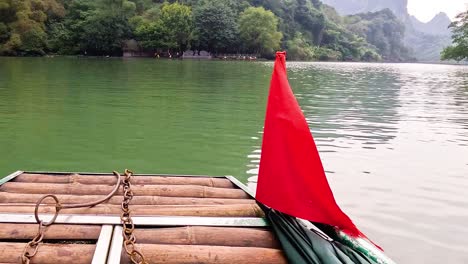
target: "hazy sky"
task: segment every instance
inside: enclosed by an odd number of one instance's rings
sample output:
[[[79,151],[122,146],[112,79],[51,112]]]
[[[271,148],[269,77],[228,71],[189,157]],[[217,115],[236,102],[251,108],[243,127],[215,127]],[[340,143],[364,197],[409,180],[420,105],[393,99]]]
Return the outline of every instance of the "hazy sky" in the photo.
[[[459,13],[467,9],[468,7],[468,0],[408,0],[408,10],[411,15],[413,15],[423,22],[426,22],[433,18],[437,13],[441,12],[445,12],[452,19]]]

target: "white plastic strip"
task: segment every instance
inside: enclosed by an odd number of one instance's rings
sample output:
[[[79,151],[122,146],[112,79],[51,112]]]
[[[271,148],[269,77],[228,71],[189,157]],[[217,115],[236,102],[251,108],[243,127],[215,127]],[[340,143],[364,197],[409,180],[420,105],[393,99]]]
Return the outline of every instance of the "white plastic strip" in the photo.
[[[92,264],[105,264],[107,259],[107,256],[111,242],[112,237],[113,233],[113,226],[111,225],[103,225],[97,242],[92,262]]]
[[[112,240],[108,256],[107,263],[108,264],[115,264],[120,263],[121,256],[123,244],[122,227],[120,226],[115,226],[113,233]]]
[[[251,196],[253,198],[255,198],[255,196],[251,189],[250,189],[236,178],[232,176],[224,176],[228,179],[234,184],[241,189]]]
[[[0,185],[13,179],[17,176],[23,173],[23,171],[17,171],[13,173],[4,177],[5,178],[0,179]]]
[[[60,175],[75,174],[79,174],[83,176],[87,175],[91,176],[95,175],[104,176],[113,176],[113,174],[108,172],[69,172],[49,171],[24,171],[24,173],[33,174],[41,174]],[[226,176],[213,175],[215,176],[207,175],[193,175],[187,174],[189,175],[181,174],[145,174],[135,173],[134,176],[151,176],[172,177],[206,177],[223,178]]]
[[[181,216],[133,216],[132,218],[135,225],[148,226],[184,226],[188,225],[197,226],[220,226],[255,227],[260,227],[269,226],[268,222],[263,218],[251,217],[203,217]],[[120,225],[121,221],[119,216],[78,215],[74,215],[60,214],[54,223],[69,224],[95,224]],[[36,223],[36,221],[33,214],[14,214],[0,213],[0,223]],[[41,220],[48,221],[54,216],[50,214],[41,214]]]

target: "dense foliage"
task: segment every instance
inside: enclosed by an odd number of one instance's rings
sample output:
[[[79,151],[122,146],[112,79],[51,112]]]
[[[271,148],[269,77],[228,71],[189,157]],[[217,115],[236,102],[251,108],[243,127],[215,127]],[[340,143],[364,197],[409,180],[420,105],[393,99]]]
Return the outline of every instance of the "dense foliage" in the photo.
[[[215,54],[227,52],[234,47],[238,45],[238,35],[237,14],[233,8],[226,3],[214,0],[207,0],[194,7],[194,33],[192,41],[192,48],[198,50],[205,50]]]
[[[461,13],[457,16],[455,21],[451,23],[450,28],[452,29],[453,35],[452,34],[453,45],[448,47],[443,50],[442,55],[442,60],[447,60],[451,59],[459,61],[463,60],[468,59],[468,11],[464,11],[466,12]]]
[[[55,0],[23,0],[19,1],[11,0],[0,0],[0,54],[14,55],[21,54],[32,54],[43,55],[47,42],[46,23],[50,20],[64,17],[65,11],[62,4]]]
[[[0,0],[0,55],[42,55],[46,53],[119,56],[126,50],[144,52],[148,54],[156,54],[176,56],[189,49],[198,51],[205,50],[215,55],[246,53],[269,57],[278,49],[287,49],[289,59],[304,60],[360,60],[373,61],[382,59],[389,60],[405,60],[407,52],[401,41],[404,31],[404,27],[389,10],[345,17],[338,15],[334,9],[316,0],[185,0],[173,1],[145,0]]]
[[[262,7],[250,7],[240,14],[239,23],[239,29],[240,37],[245,46],[246,49],[257,54],[271,54],[276,50],[280,48],[280,42],[283,34],[277,31],[278,20],[272,12],[266,10]]]
[[[406,47],[404,47],[403,40],[405,28],[402,22],[400,22],[390,9],[385,9],[381,11],[361,14],[345,17],[345,23],[348,29],[366,39],[368,43],[376,47],[379,54],[386,60],[390,60],[399,61],[407,59],[408,55],[408,51]]]

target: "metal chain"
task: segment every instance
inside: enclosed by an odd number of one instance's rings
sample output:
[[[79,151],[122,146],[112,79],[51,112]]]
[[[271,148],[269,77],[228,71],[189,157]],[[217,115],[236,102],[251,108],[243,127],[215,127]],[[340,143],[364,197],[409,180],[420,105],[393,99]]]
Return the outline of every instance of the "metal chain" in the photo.
[[[44,234],[46,227],[53,224],[57,218],[60,210],[64,209],[86,207],[90,207],[104,202],[108,200],[118,191],[120,184],[121,177],[120,174],[114,172],[114,175],[118,178],[113,189],[107,196],[102,199],[95,201],[87,203],[66,205],[62,205],[57,197],[54,195],[49,194],[42,197],[36,203],[34,215],[37,222],[39,226],[38,232],[34,238],[29,242],[26,245],[21,256],[21,260],[22,264],[30,264],[31,258],[35,256],[38,250],[40,244],[44,238]],[[43,200],[49,197],[55,199],[55,213],[51,220],[47,222],[42,221],[39,217],[39,208]]]
[[[39,243],[41,243],[44,237],[44,232],[46,228],[46,227],[41,220],[40,222],[38,231],[36,235],[31,241],[27,243],[26,247],[25,247],[21,256],[21,260],[23,264],[29,264],[31,259],[31,258],[35,256],[37,252],[39,247]]]
[[[121,221],[123,229],[122,233],[124,240],[123,246],[125,250],[133,264],[148,264],[142,252],[137,249],[135,245],[136,241],[136,238],[133,232],[135,228],[130,212],[129,205],[134,195],[131,188],[131,179],[133,172],[126,169],[125,172],[125,177],[122,181],[123,189],[123,201],[121,205],[122,212],[121,215]],[[113,173],[120,176],[117,171]]]
[[[34,257],[38,251],[39,245],[43,240],[46,227],[52,225],[55,221],[61,209],[87,207],[94,206],[110,199],[117,191],[120,184],[121,175],[115,171],[113,173],[117,178],[117,182],[113,190],[103,199],[93,202],[80,204],[64,205],[61,204],[55,195],[46,195],[42,197],[37,201],[35,209],[35,218],[39,226],[38,232],[34,238],[26,245],[21,256],[22,264],[29,264],[32,257]],[[121,220],[123,228],[122,234],[124,239],[124,248],[133,264],[148,264],[143,254],[135,247],[136,238],[133,232],[135,228],[130,212],[129,205],[133,197],[133,193],[131,189],[131,179],[133,172],[126,169],[124,173],[126,177],[122,180],[123,190],[123,201],[121,205],[122,211],[121,216]],[[54,198],[56,210],[53,217],[49,222],[45,223],[39,218],[39,207],[44,199],[49,197]]]

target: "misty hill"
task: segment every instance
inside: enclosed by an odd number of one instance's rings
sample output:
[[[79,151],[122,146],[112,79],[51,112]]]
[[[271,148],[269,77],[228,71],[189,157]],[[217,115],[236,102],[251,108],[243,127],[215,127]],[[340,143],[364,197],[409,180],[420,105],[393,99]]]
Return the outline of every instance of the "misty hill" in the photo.
[[[450,35],[450,31],[448,29],[449,24],[450,26],[451,21],[447,14],[443,12],[438,13],[433,19],[426,23],[424,23],[420,21],[415,17],[414,16],[410,16],[409,18],[413,27],[418,31],[428,34],[437,35]]]
[[[280,18],[280,27],[284,33],[283,45],[288,51],[288,55],[294,59],[306,60],[312,56],[321,60],[362,60],[369,61],[381,59],[388,61],[404,61],[411,59],[403,42],[404,26],[390,10],[369,13],[353,16],[340,16],[335,9],[317,0],[292,0],[288,1],[276,0],[253,0],[252,4],[263,7],[271,11]]]
[[[451,44],[451,34],[448,27],[451,22],[449,18],[445,13],[441,12],[430,21],[426,23],[423,23],[413,16],[410,16],[406,23],[406,31],[405,44],[409,47],[411,47],[413,55],[420,61],[436,61],[440,60],[440,54],[443,49]]]
[[[322,2],[333,7],[341,14],[346,15],[350,15],[359,13],[374,12],[382,10],[386,8],[390,9],[399,19],[404,20],[408,14],[407,9],[407,0],[323,0]]]
[[[410,59],[408,51],[403,42],[403,37],[405,29],[403,24],[393,13],[390,9],[387,8],[380,11],[363,13],[355,15],[350,15],[343,18],[347,29],[367,40],[367,42],[371,44],[377,48],[379,54],[387,61],[401,61]]]
[[[432,20],[426,23],[422,22],[415,17],[408,14],[407,5],[408,0],[322,0],[322,2],[335,8],[341,15],[350,15],[354,14],[379,11],[388,8],[404,23],[411,26],[418,31],[428,34],[439,35],[449,35],[450,33],[448,26],[451,22],[449,17],[443,12],[441,12],[435,16]]]
[[[323,0],[324,3],[333,6],[341,15],[348,15],[369,12],[373,12],[387,8],[391,10],[405,26],[404,42],[410,49],[415,58],[422,61],[436,61],[440,60],[440,53],[444,47],[448,46],[451,42],[450,36],[451,34],[448,26],[451,22],[447,15],[442,12],[436,15],[432,20],[427,23],[422,22],[413,16],[409,16],[407,8],[407,0]]]
[[[404,44],[411,49],[411,55],[416,58],[420,61],[439,61],[440,59],[441,51],[452,43],[451,36],[449,35],[438,35],[428,34],[413,30],[405,34]]]

